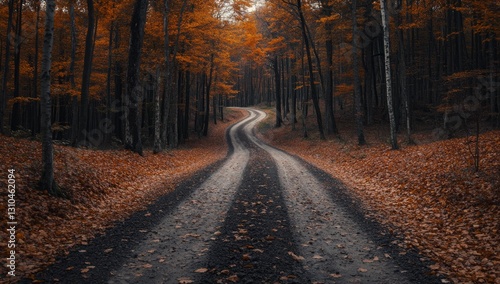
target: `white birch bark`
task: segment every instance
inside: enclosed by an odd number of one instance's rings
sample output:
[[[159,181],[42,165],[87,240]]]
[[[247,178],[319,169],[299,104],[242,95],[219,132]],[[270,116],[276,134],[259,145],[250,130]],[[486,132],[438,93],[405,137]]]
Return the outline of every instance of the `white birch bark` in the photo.
[[[46,0],[46,17],[44,37],[42,61],[41,86],[41,123],[42,145],[42,176],[40,182],[40,186],[42,190],[47,190],[50,194],[55,195],[59,194],[54,179],[54,166],[51,120],[51,96],[50,98],[51,76],[50,72],[51,68],[51,56],[53,44],[55,4],[55,0]]]
[[[386,89],[388,109],[390,122],[390,137],[392,149],[398,149],[397,139],[396,132],[396,124],[393,105],[392,90],[391,73],[390,50],[389,24],[387,12],[387,8],[385,0],[380,0],[382,21],[383,31],[384,51],[385,65]]]

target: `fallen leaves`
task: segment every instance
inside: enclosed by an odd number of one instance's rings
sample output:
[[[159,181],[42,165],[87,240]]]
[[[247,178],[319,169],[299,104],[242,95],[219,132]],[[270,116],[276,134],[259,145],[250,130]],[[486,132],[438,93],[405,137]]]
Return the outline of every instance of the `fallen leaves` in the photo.
[[[499,244],[500,226],[500,153],[500,131],[491,131],[481,135],[481,172],[477,174],[472,171],[465,138],[434,142],[415,146],[407,146],[397,151],[388,150],[387,144],[381,137],[379,129],[366,133],[370,146],[360,147],[356,145],[355,137],[349,137],[350,129],[340,129],[343,141],[334,140],[330,141],[304,140],[288,128],[272,129],[266,136],[273,138],[270,143],[302,158],[342,181],[356,197],[360,199],[370,214],[395,233],[404,235],[404,241],[398,244],[404,249],[413,247],[440,265],[431,267],[436,273],[448,275],[453,282],[486,282],[493,283],[500,278],[500,248]],[[417,134],[414,138],[420,138],[424,135]],[[338,244],[338,248],[343,248],[343,244]],[[386,254],[384,258],[392,258]]]
[[[205,273],[209,270],[206,268],[198,268],[200,269],[196,269],[195,272],[196,273]]]
[[[304,260],[304,257],[296,255],[296,254],[290,251],[289,250],[288,255],[290,255],[294,260],[299,262]]]
[[[340,278],[343,276],[339,273],[334,273],[336,274],[331,274],[329,275],[333,278]]]
[[[210,127],[209,137],[199,140],[195,138],[180,149],[171,150],[155,155],[150,151],[145,151],[145,157],[140,157],[126,150],[109,150],[103,151],[79,149],[58,145],[54,145],[55,178],[59,185],[70,193],[72,200],[53,198],[44,191],[34,190],[41,175],[41,144],[36,141],[0,136],[0,155],[2,159],[0,166],[0,173],[6,173],[8,168],[14,168],[18,176],[16,180],[16,188],[20,194],[15,197],[20,209],[16,216],[21,222],[19,241],[23,243],[16,252],[23,256],[23,260],[16,268],[16,276],[25,277],[32,275],[51,264],[57,255],[63,255],[76,245],[85,245],[97,234],[101,233],[116,221],[122,220],[134,212],[143,209],[160,196],[173,190],[179,182],[198,170],[224,157],[226,153],[225,137],[224,133],[226,128],[245,114],[235,111],[227,114],[226,121]],[[0,202],[0,211],[6,212],[6,202]],[[0,230],[0,239],[6,239],[7,235],[5,230]],[[6,266],[0,266],[0,276],[6,273]],[[4,179],[0,179],[0,188],[6,188]],[[148,211],[144,216],[149,217],[154,213]],[[108,248],[103,253],[112,253],[112,249]],[[84,274],[92,268],[84,268]]]
[[[191,279],[186,277],[182,277],[178,279],[177,279],[179,284],[190,284],[195,282]]]

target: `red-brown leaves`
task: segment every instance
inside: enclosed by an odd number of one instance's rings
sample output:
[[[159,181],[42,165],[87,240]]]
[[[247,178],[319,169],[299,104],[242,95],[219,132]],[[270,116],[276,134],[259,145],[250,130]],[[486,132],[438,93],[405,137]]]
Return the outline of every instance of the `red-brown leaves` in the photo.
[[[125,150],[101,151],[78,149],[55,145],[55,178],[59,185],[69,191],[72,197],[72,201],[49,196],[45,191],[35,190],[41,169],[41,148],[38,142],[0,136],[0,154],[2,161],[0,165],[0,188],[6,189],[7,170],[13,167],[16,171],[16,217],[19,222],[16,253],[23,256],[16,269],[16,278],[27,277],[52,263],[57,255],[65,254],[76,244],[86,244],[96,234],[103,231],[115,221],[125,218],[133,212],[143,208],[161,195],[171,191],[179,181],[198,170],[224,157],[226,153],[226,147],[224,141],[224,129],[242,116],[241,112],[235,112],[227,116],[230,120],[212,127],[208,138],[192,141],[182,148],[155,155],[146,150],[144,158]],[[6,195],[2,195],[0,203],[0,212],[6,212]],[[7,236],[7,230],[0,230],[0,239],[5,240]],[[6,242],[2,242],[1,249],[2,253],[6,251]],[[0,274],[7,273],[3,264],[0,268]]]
[[[481,173],[474,173],[465,139],[455,139],[406,147],[398,151],[391,151],[385,142],[372,143],[380,133],[368,138],[372,144],[368,147],[356,147],[354,140],[345,142],[329,141],[303,140],[299,138],[288,129],[277,129],[267,135],[272,138],[275,145],[299,156],[321,168],[340,180],[348,186],[355,195],[361,199],[371,215],[396,232],[404,235],[405,241],[399,245],[403,247],[415,247],[438,264],[430,268],[437,273],[446,274],[455,282],[482,282],[495,283],[500,277],[500,231],[500,131],[494,131],[481,135]]]

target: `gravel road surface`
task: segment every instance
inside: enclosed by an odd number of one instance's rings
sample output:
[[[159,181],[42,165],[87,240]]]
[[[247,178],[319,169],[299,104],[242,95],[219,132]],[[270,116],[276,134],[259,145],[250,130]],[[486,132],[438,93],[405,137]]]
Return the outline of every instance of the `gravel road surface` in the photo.
[[[88,246],[81,246],[37,276],[38,280],[50,283],[287,283],[440,283],[440,279],[431,276],[420,256],[415,251],[404,251],[394,243],[395,239],[376,222],[368,218],[342,184],[322,171],[287,153],[267,145],[255,136],[256,125],[267,115],[259,110],[247,109],[249,115],[229,129],[226,134],[230,148],[227,159],[199,172],[182,184],[172,193],[164,196],[146,210],[137,213],[95,239]],[[23,279],[21,283],[32,283],[32,280]]]

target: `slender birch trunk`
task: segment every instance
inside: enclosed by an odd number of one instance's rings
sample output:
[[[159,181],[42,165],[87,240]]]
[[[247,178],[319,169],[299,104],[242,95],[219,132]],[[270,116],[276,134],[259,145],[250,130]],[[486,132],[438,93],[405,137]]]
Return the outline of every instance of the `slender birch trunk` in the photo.
[[[385,0],[380,0],[382,21],[383,30],[384,48],[385,67],[386,87],[387,103],[389,115],[390,123],[390,135],[391,145],[393,150],[398,149],[397,137],[396,132],[396,124],[393,105],[392,88],[391,72],[390,51],[389,23],[389,22]]]
[[[57,185],[54,178],[54,165],[51,122],[51,113],[52,109],[50,92],[51,82],[51,76],[50,72],[51,66],[51,56],[53,44],[54,22],[55,6],[56,8],[55,0],[46,0],[46,15],[45,30],[43,48],[42,64],[41,83],[41,123],[42,145],[42,176],[40,182],[40,189],[48,191],[51,195],[58,196],[64,196],[64,193]]]

